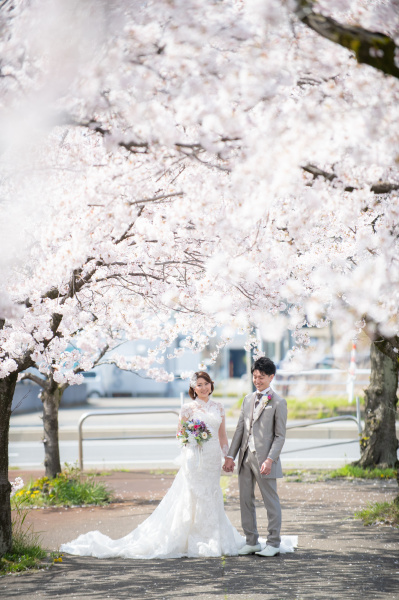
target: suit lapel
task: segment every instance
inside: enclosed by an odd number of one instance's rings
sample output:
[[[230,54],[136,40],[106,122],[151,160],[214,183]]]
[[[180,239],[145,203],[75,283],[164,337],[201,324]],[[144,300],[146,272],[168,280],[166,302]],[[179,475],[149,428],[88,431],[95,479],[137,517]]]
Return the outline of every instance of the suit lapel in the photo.
[[[256,396],[256,392],[254,392],[251,399],[250,404],[250,413],[249,415],[250,419],[250,423],[251,425],[252,421],[254,413],[254,407]]]
[[[263,397],[261,407],[259,407],[258,411],[255,413],[253,421],[254,423],[260,417],[262,413],[265,408],[267,402],[265,402],[265,397]],[[268,393],[268,395],[272,396],[272,400],[273,398],[273,392],[271,389]],[[271,400],[268,402],[270,405]]]

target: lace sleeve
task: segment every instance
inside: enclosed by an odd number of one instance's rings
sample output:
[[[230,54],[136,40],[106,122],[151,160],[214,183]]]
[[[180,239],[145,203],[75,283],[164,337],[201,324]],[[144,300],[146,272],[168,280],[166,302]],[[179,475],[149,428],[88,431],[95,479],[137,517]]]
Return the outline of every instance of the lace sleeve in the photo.
[[[178,434],[181,428],[181,423],[190,419],[192,412],[192,410],[190,404],[185,404],[181,407],[180,411],[177,429],[177,434]]]
[[[223,404],[219,402],[214,402],[214,403],[219,414],[223,419],[225,416],[225,410]]]
[[[217,404],[218,410],[222,418],[222,421],[219,428],[219,441],[222,452],[223,457],[227,456],[229,446],[228,445],[228,441],[226,429],[225,416],[225,412],[224,408],[222,404],[219,403]]]
[[[184,421],[186,421],[190,419],[192,412],[191,405],[189,404],[184,404],[181,408],[179,418],[179,422]]]

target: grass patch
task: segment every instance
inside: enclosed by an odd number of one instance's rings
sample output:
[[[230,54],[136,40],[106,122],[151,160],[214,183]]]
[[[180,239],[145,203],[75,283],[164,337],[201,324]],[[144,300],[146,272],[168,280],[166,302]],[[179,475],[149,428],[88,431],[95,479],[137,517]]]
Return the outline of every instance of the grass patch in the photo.
[[[41,543],[40,534],[34,532],[32,525],[25,527],[25,520],[29,510],[24,498],[20,496],[16,499],[13,495],[12,500],[14,504],[14,508],[12,522],[12,550],[0,558],[0,576],[35,569],[39,569],[48,568],[52,562],[58,562],[63,561],[59,552],[48,552],[42,548]]]
[[[293,397],[287,397],[288,415],[288,420],[294,420],[309,419],[313,420],[349,414],[352,415],[356,412],[356,408],[355,404],[348,404],[347,397],[312,397],[301,399]],[[235,416],[240,409],[245,395],[237,401],[227,416]],[[364,398],[360,397],[360,403],[361,407],[364,403]]]
[[[43,568],[42,562],[47,556],[47,552],[41,547],[39,534],[35,533],[30,525],[25,531],[23,527],[27,511],[20,506],[12,523],[13,544],[11,552],[4,555],[0,560],[0,574],[13,573],[19,572],[36,568]]]
[[[288,471],[284,471],[284,477],[286,481],[295,482],[303,482],[304,478],[305,472],[301,470],[286,470]]]
[[[66,464],[64,469],[60,475],[53,479],[43,477],[30,482],[16,493],[11,500],[11,504],[12,508],[16,508],[19,502],[23,502],[25,507],[95,505],[102,505],[110,503],[113,499],[113,492],[104,483],[95,481],[95,475],[83,476],[78,468]]]
[[[284,479],[288,482],[294,482],[315,483],[325,481],[329,478],[330,471],[325,469],[289,469],[284,471]]]
[[[132,469],[124,468],[112,468],[112,469],[105,471],[89,470],[85,469],[84,473],[88,476],[97,477],[104,477],[113,475],[115,473],[121,472],[125,472],[130,473]]]
[[[345,465],[345,466],[333,471],[329,473],[328,478],[349,478],[372,479],[396,479],[396,473],[395,469],[390,468],[382,469],[376,468],[368,469],[352,465]]]
[[[49,561],[45,561],[45,559],[49,559],[49,554],[40,547],[29,546],[24,548],[22,551],[14,550],[10,553],[6,553],[0,560],[0,576],[35,569],[41,569],[46,568],[50,565]]]
[[[13,543],[11,552],[5,554],[0,560],[0,576],[31,570],[48,568],[52,562],[58,562],[62,561],[61,555],[57,552],[48,552],[42,548],[40,540],[40,535],[34,532],[30,526],[27,530],[23,530],[22,526],[26,512],[21,520],[20,513],[17,518],[22,522],[17,525],[13,519]]]
[[[355,513],[355,517],[362,520],[365,525],[390,525],[399,528],[399,503],[394,501],[390,503],[388,502],[368,504],[368,507]]]
[[[396,471],[390,468],[384,469],[375,468],[371,469],[366,469],[351,465],[346,465],[343,467],[335,470],[319,469],[290,469],[284,470],[284,477],[287,482],[298,482],[315,483],[329,480],[337,478],[356,479],[374,479],[383,480],[396,478]]]

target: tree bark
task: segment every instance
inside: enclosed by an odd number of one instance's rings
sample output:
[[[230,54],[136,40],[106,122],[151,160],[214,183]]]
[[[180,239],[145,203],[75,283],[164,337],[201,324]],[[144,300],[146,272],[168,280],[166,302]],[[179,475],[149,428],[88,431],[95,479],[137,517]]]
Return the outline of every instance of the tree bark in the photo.
[[[56,477],[61,471],[59,444],[59,436],[58,413],[60,403],[66,386],[60,386],[51,378],[41,392],[41,398],[43,405],[43,417],[44,435],[43,439],[45,459],[44,458],[45,472],[46,476],[50,478]]]
[[[379,351],[376,345],[372,342],[370,351],[371,365],[370,385],[365,392],[365,425],[361,440],[361,457],[357,464],[363,467],[379,466],[380,468],[395,467],[397,463],[397,455],[398,441],[396,437],[396,416],[398,377],[398,361],[394,362],[391,358]]]
[[[323,37],[354,52],[358,62],[367,64],[384,73],[399,78],[399,69],[396,63],[396,53],[398,48],[393,38],[391,38],[383,33],[367,30],[360,27],[347,24],[342,24],[329,17],[313,11],[313,0],[297,0],[295,4],[294,11],[297,16],[303,23]]]
[[[12,534],[11,515],[10,498],[11,486],[8,477],[8,469],[9,465],[8,456],[9,430],[12,402],[18,375],[15,371],[4,378],[0,379],[0,556],[3,556],[6,552],[10,552],[12,548]]]

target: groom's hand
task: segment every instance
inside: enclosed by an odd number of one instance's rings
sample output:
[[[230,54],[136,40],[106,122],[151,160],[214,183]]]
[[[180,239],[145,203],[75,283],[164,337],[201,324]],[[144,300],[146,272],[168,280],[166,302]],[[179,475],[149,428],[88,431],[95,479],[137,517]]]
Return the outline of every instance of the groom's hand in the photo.
[[[233,459],[229,457],[225,457],[225,462],[223,466],[223,470],[226,472],[233,472],[234,470],[235,463]]]
[[[260,470],[261,474],[265,475],[269,475],[271,472],[272,464],[273,462],[271,458],[267,458],[263,463],[261,466]]]

